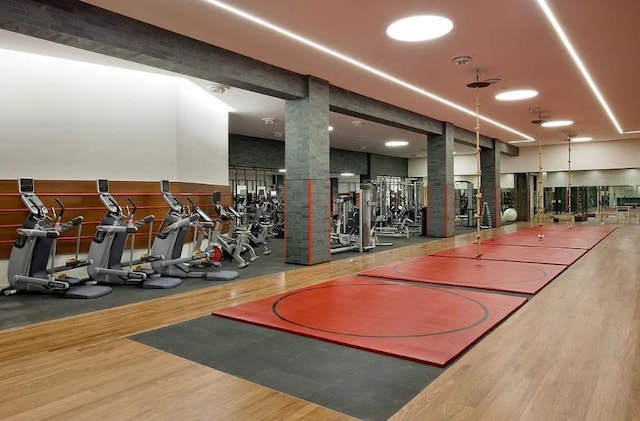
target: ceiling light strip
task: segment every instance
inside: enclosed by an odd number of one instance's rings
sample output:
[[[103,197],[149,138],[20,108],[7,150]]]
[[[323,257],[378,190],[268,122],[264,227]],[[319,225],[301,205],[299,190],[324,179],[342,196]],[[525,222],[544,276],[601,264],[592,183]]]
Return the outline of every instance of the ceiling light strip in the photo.
[[[283,35],[355,66],[361,69],[401,86],[446,105],[471,116],[475,116],[475,112],[409,83],[339,52],[301,36],[242,10],[217,0],[203,0],[208,3]],[[481,117],[482,120],[522,137],[526,139],[532,139],[534,138],[496,121],[486,117]]]
[[[563,29],[548,5],[545,0],[537,0],[537,2],[544,12],[547,18],[551,24],[578,68],[587,82],[593,93],[598,100],[613,124],[619,133],[623,134],[624,132],[603,96],[596,85],[576,51],[570,42]]]

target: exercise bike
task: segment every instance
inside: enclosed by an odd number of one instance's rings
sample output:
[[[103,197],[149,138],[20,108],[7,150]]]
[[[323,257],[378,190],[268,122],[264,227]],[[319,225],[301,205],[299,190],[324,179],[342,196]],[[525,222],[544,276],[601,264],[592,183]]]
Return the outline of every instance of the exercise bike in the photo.
[[[152,230],[153,214],[138,220],[133,219],[137,209],[135,202],[130,198],[128,199],[133,208],[128,210],[128,215],[124,215],[123,211],[109,190],[109,181],[105,179],[98,179],[97,186],[101,201],[107,210],[100,224],[97,228],[89,249],[88,256],[91,262],[87,270],[90,278],[100,283],[123,285],[128,284],[134,284],[146,289],[167,289],[177,287],[182,283],[182,279],[175,277],[165,277],[155,274],[153,270],[146,271],[141,268],[132,269],[132,263],[144,263],[162,259],[162,256],[146,255],[141,261],[133,262],[134,241],[138,228],[146,224],[150,224],[150,235]],[[131,238],[131,246],[130,261],[124,266],[121,262],[127,238]]]
[[[22,228],[18,229],[18,237],[14,243],[9,259],[8,270],[8,278],[10,286],[2,291],[4,295],[11,295],[20,291],[53,294],[59,294],[66,298],[77,298],[88,299],[100,297],[108,294],[113,290],[107,286],[95,285],[95,281],[90,281],[66,275],[61,271],[90,265],[90,260],[79,260],[77,256],[80,239],[80,228],[84,218],[79,216],[65,223],[60,223],[64,212],[64,206],[60,200],[56,199],[61,211],[56,217],[55,211],[52,207],[53,216],[49,217],[47,209],[35,193],[34,179],[21,177],[18,181],[18,186],[22,201],[28,209],[30,214],[24,222]],[[78,233],[76,245],[76,258],[68,260],[64,266],[55,267],[56,241],[60,234],[78,225]],[[50,260],[50,269],[46,267]]]
[[[192,270],[186,263],[195,263],[199,261],[210,261],[212,256],[210,251],[201,251],[186,257],[181,257],[186,236],[190,225],[194,224],[199,218],[198,213],[188,214],[184,206],[170,193],[170,185],[168,180],[161,180],[161,191],[165,201],[169,206],[169,211],[164,218],[152,245],[151,254],[163,256],[161,260],[151,262],[151,266],[154,271],[164,276],[184,278],[200,278],[215,281],[229,281],[239,277],[239,272],[224,270],[200,272]]]
[[[214,200],[217,212],[220,217],[214,220],[191,201],[194,210],[199,217],[208,233],[207,235],[208,243],[207,251],[208,251],[221,258],[225,255],[230,257],[236,261],[238,270],[246,267],[249,263],[243,258],[242,254],[246,251],[250,251],[251,254],[250,261],[254,261],[258,258],[255,254],[255,252],[248,244],[249,229],[236,230],[237,238],[232,238],[221,233],[223,221],[229,219],[224,211],[217,202],[215,197],[219,196],[219,192],[214,192]],[[197,238],[195,243],[196,247],[201,247],[204,237],[204,229]]]

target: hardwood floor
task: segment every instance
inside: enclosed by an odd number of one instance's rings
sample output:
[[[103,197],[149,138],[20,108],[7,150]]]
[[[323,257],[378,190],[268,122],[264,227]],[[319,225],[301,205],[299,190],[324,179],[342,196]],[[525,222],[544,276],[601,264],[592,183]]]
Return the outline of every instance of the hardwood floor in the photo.
[[[91,313],[0,331],[0,420],[92,420],[303,419],[342,420],[347,416],[240,379],[126,339],[130,335],[208,315],[213,310],[277,294],[377,266],[393,260],[404,259],[473,241],[472,234],[313,266]],[[640,419],[640,259],[640,226],[622,225],[527,303],[524,307],[475,346],[395,415],[394,420],[449,420],[454,419],[485,420],[625,420]],[[508,232],[518,228],[512,225],[493,231]]]

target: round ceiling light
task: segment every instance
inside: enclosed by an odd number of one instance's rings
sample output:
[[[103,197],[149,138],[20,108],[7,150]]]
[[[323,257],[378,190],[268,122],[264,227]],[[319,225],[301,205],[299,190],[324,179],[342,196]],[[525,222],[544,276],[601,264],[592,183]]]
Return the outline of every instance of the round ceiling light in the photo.
[[[551,121],[546,121],[541,124],[541,126],[546,127],[561,127],[568,126],[573,124],[573,121],[569,120],[549,120]]]
[[[522,89],[518,90],[513,90],[505,91],[498,93],[495,97],[496,100],[505,101],[511,101],[522,100],[532,98],[537,96],[538,92],[534,90],[528,89]]]
[[[389,25],[386,31],[387,35],[392,38],[400,41],[413,42],[425,41],[441,37],[445,35],[452,30],[453,26],[452,21],[444,17],[432,15],[421,15],[419,16],[412,16],[398,20]]]
[[[390,147],[399,147],[406,146],[410,143],[408,141],[398,140],[391,140],[386,142],[385,141],[385,146]]]

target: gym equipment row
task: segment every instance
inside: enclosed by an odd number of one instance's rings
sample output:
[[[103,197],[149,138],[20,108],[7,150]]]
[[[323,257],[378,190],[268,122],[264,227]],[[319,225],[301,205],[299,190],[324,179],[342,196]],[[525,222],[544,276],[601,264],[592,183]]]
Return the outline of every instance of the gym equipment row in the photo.
[[[34,179],[22,178],[17,181],[21,199],[29,211],[29,215],[18,230],[18,237],[14,243],[9,259],[8,270],[9,287],[2,290],[4,295],[11,295],[21,291],[60,295],[66,298],[95,298],[109,294],[113,285],[135,284],[145,288],[172,288],[180,285],[183,278],[198,278],[214,281],[229,281],[237,278],[240,273],[233,271],[192,271],[200,262],[211,262],[212,266],[219,266],[220,250],[213,242],[207,251],[198,251],[185,257],[181,257],[185,239],[190,226],[194,226],[201,216],[192,212],[171,194],[168,180],[161,181],[161,192],[169,208],[152,242],[154,216],[150,215],[138,220],[133,219],[138,206],[129,198],[132,208],[126,207],[126,213],[110,193],[108,180],[97,180],[97,188],[101,201],[107,210],[92,240],[87,259],[78,259],[83,218],[79,216],[63,224],[64,204],[56,198],[60,210],[58,214],[52,207],[52,216],[35,192]],[[55,267],[56,241],[61,234],[77,226],[76,256],[61,266]],[[135,236],[140,227],[149,224],[149,240],[148,253],[134,261]],[[87,277],[81,278],[69,276],[66,271],[87,266]],[[128,237],[131,245],[128,262],[121,262]],[[144,268],[140,265],[149,263],[150,267]]]
[[[421,207],[423,187],[421,182],[404,182],[395,177],[379,177],[371,183],[372,189],[372,207],[374,211],[374,218],[375,234],[382,237],[400,237],[409,238],[420,233],[421,227]]]
[[[354,194],[347,197],[340,197],[336,199],[334,206],[334,214],[332,220],[331,243],[331,254],[347,251],[356,251],[361,252],[370,250],[378,246],[391,246],[393,243],[384,242],[380,242],[377,237],[375,228],[372,225],[372,218],[374,210],[372,196],[373,189],[371,184],[362,184],[360,189]]]

